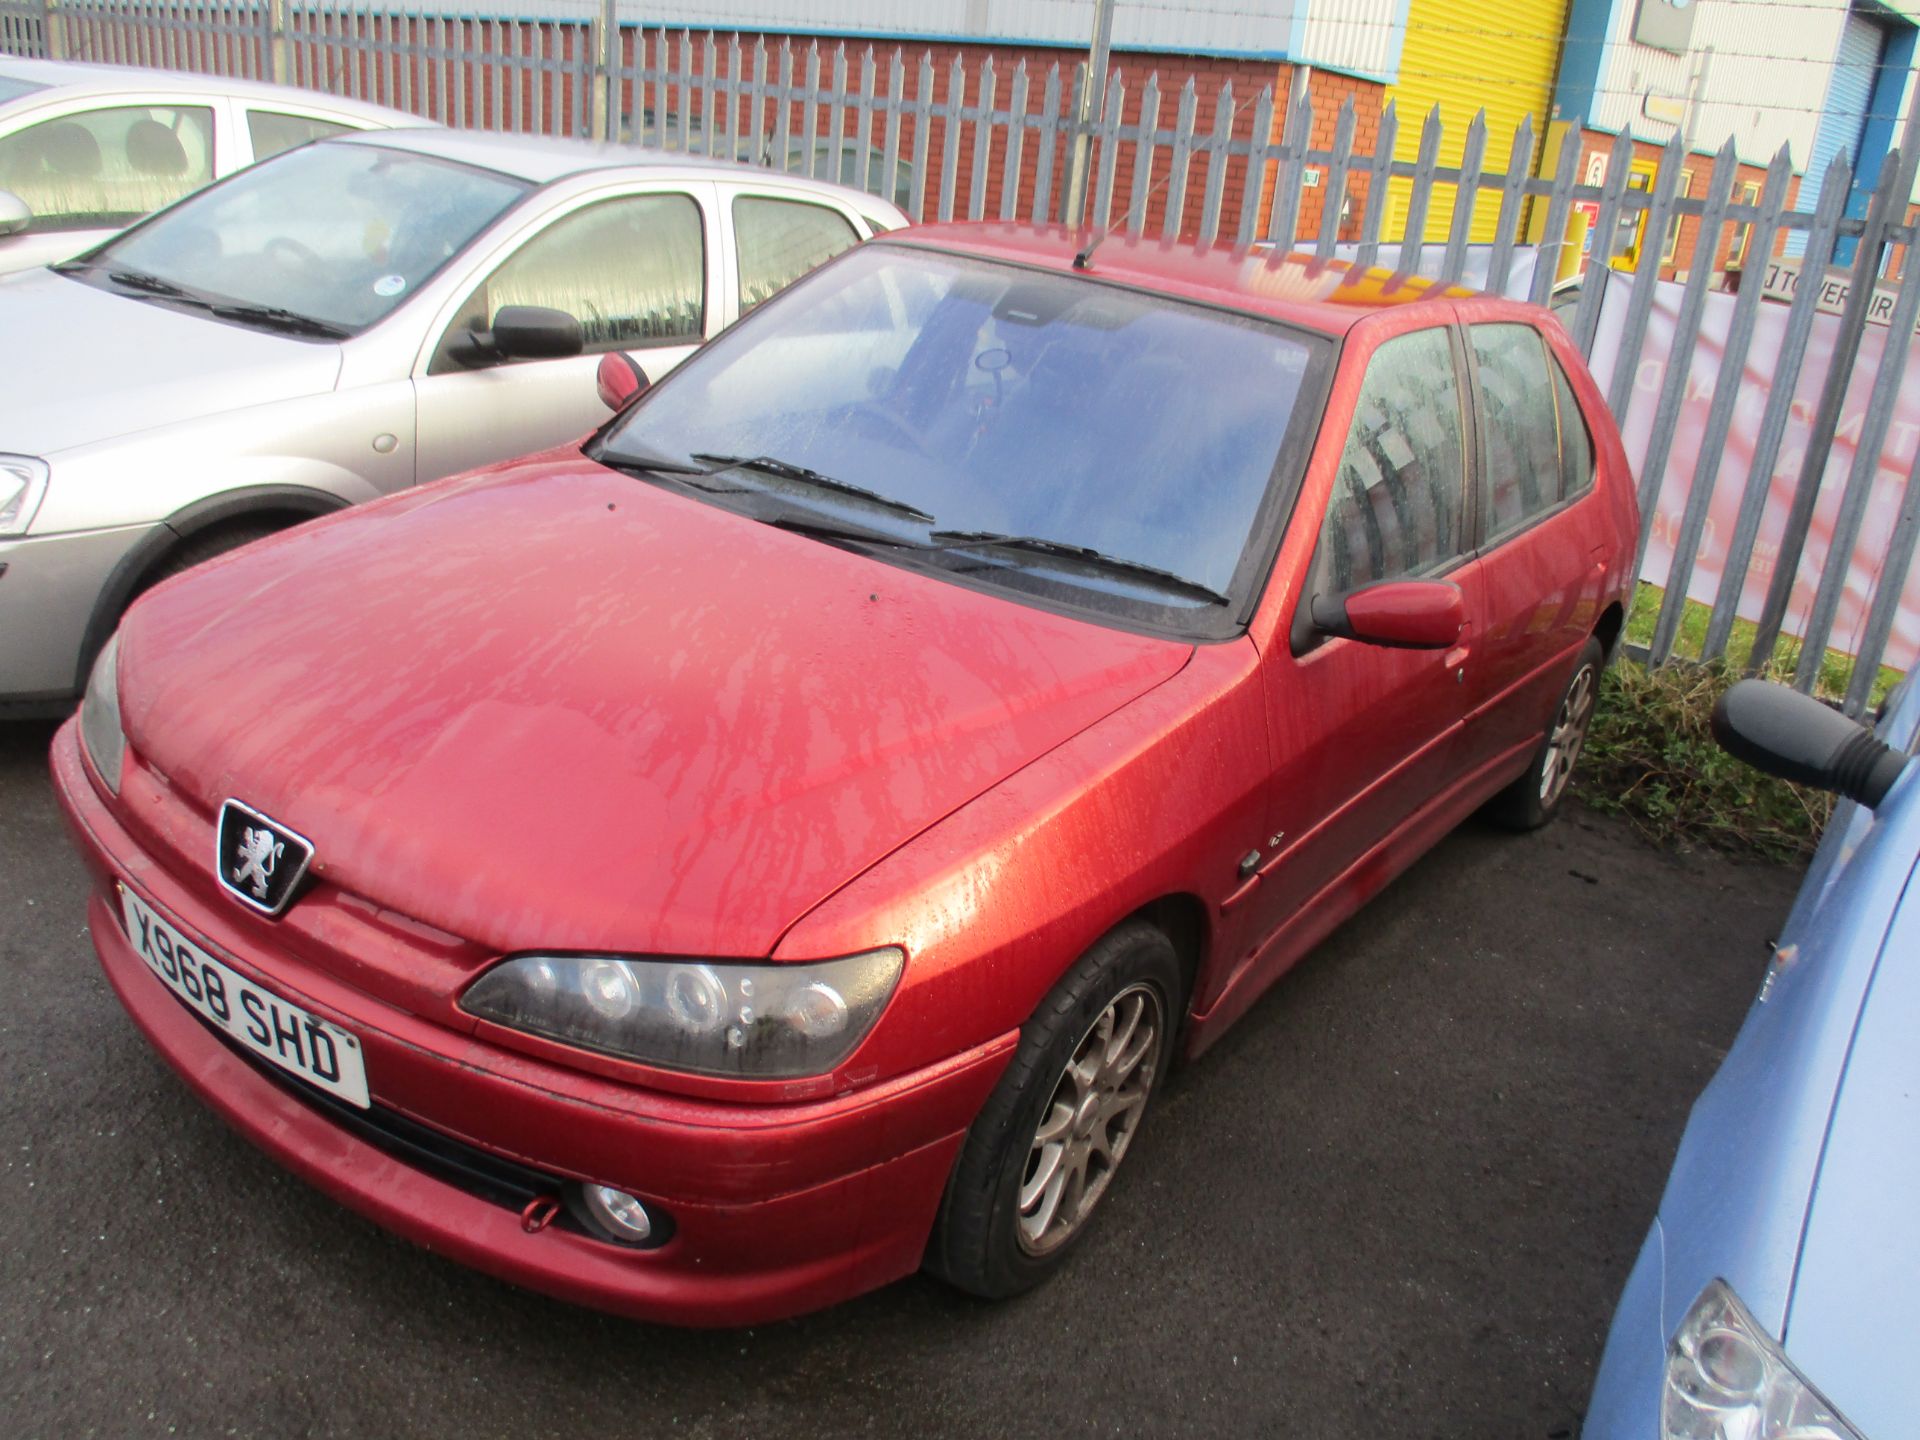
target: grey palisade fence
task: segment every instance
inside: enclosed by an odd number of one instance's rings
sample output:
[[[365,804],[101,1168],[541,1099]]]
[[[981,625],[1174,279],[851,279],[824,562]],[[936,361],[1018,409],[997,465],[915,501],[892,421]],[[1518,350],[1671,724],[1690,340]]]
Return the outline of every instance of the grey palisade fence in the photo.
[[[914,218],[1056,221],[1070,212],[1069,159],[1077,135],[1090,139],[1087,223],[1173,238],[1338,256],[1549,302],[1574,206],[1590,207],[1595,237],[1609,237],[1644,213],[1649,237],[1688,217],[1700,227],[1695,252],[1712,256],[1729,227],[1749,227],[1746,254],[1768,258],[1786,233],[1804,235],[1804,273],[1819,277],[1838,255],[1850,257],[1850,287],[1803,448],[1788,456],[1790,502],[1755,640],[1741,660],[1756,668],[1791,622],[1803,638],[1793,683],[1812,691],[1830,643],[1857,655],[1843,705],[1861,714],[1892,634],[1920,534],[1920,453],[1891,524],[1862,536],[1920,311],[1920,265],[1907,264],[1894,292],[1884,354],[1870,375],[1855,367],[1885,257],[1915,239],[1906,215],[1914,181],[1915,125],[1882,165],[1864,218],[1840,212],[1853,180],[1844,154],[1827,173],[1813,214],[1791,208],[1789,155],[1776,156],[1758,198],[1737,198],[1733,142],[1718,152],[1703,190],[1683,193],[1679,139],[1667,145],[1650,189],[1630,186],[1631,140],[1620,136],[1599,185],[1583,184],[1577,131],[1546,155],[1529,122],[1492,156],[1483,115],[1471,122],[1458,166],[1441,165],[1441,118],[1381,114],[1371,153],[1357,151],[1354,103],[1316,118],[1304,86],[1298,94],[1162,91],[1154,77],[1131,96],[1119,73],[1090,76],[1086,65],[936,64],[930,54],[647,29],[607,8],[595,18],[549,20],[326,4],[177,3],[173,0],[0,0],[0,52],[144,65],[274,80],[396,105],[454,126],[594,136],[788,168],[850,183],[897,200]],[[1763,298],[1753,283],[1738,292],[1671,546],[1673,556],[1646,657],[1659,664],[1677,653],[1685,601],[1736,416],[1759,414],[1745,479],[1698,657],[1724,657],[1775,484],[1817,309],[1817,284],[1798,287],[1763,396],[1753,394],[1748,359]],[[1635,397],[1654,311],[1661,245],[1645,244],[1633,273],[1594,266],[1564,313],[1576,342],[1590,356],[1606,331],[1599,384],[1624,424],[1631,404],[1653,407],[1639,481],[1645,551],[1677,435],[1713,269],[1696,264],[1685,280],[1657,384]],[[1803,557],[1850,384],[1867,395],[1844,479],[1819,575],[1802,575]],[[1873,579],[1861,622],[1835,636],[1849,569],[1864,548]],[[1495,210],[1491,245],[1469,246],[1474,217]],[[1419,126],[1411,160],[1394,159],[1401,125]],[[1814,598],[1790,616],[1797,575]],[[1429,227],[1438,200],[1452,201],[1449,222]],[[1096,96],[1084,128],[1076,119],[1088,84]]]

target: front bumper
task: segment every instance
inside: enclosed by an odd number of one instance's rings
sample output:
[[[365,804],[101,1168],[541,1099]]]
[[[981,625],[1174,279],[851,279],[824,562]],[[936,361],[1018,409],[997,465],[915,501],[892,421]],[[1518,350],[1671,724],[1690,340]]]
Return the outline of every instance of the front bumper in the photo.
[[[1015,1034],[881,1086],[804,1104],[752,1106],[670,1096],[501,1050],[483,1039],[424,1021],[343,985],[302,984],[273,956],[234,945],[235,923],[142,852],[99,797],[80,757],[76,722],[57,734],[51,757],[57,793],[79,846],[102,886],[88,908],[93,943],[115,992],[151,1043],[211,1108],[248,1139],[328,1194],[402,1236],[488,1273],[567,1300],[650,1320],[693,1325],[749,1325],[832,1304],[916,1270],[957,1148],[1018,1041]],[[120,883],[205,943],[212,954],[248,977],[361,1038],[374,1105],[460,1145],[551,1176],[616,1185],[667,1211],[676,1226],[671,1240],[654,1250],[630,1250],[557,1225],[529,1234],[514,1207],[442,1178],[365,1135],[352,1132],[291,1084],[269,1077],[220,1038],[154,977],[123,934],[111,892]]]
[[[121,561],[158,527],[154,524],[0,540],[0,645],[0,710],[11,714],[35,705],[58,706],[79,694],[82,644],[102,593]]]

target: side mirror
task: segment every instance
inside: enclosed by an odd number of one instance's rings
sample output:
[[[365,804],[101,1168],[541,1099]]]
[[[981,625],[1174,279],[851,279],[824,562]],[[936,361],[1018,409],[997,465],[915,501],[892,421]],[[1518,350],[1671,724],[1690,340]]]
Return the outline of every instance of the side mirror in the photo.
[[[1717,702],[1710,722],[1715,739],[1728,753],[1765,773],[1832,792],[1874,809],[1883,800],[1905,768],[1908,758],[1875,738],[1869,730],[1817,700],[1785,686],[1751,679],[1737,682]]]
[[[8,190],[0,189],[0,237],[9,236],[26,230],[31,223],[33,217],[31,209],[19,196]]]
[[[568,312],[541,306],[504,306],[495,314],[491,337],[494,348],[502,356],[513,359],[541,359],[564,358],[581,354],[584,348],[584,334],[580,322]]]
[[[597,368],[596,385],[599,398],[609,410],[617,413],[650,387],[650,380],[637,364],[624,352],[612,351],[603,355]]]
[[[1441,649],[1456,643],[1465,625],[1465,607],[1460,587],[1444,580],[1393,580],[1367,585],[1339,596],[1313,595],[1309,609],[1315,631],[1388,648]]]
[[[503,306],[494,316],[492,329],[475,327],[456,337],[448,352],[459,364],[474,369],[500,360],[566,358],[580,354],[584,348],[584,334],[579,321],[569,313],[546,306]]]

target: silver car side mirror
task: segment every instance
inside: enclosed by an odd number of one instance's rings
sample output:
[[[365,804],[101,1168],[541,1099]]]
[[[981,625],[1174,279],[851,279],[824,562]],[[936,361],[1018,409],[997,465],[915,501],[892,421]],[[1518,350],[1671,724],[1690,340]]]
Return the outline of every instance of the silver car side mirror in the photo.
[[[25,230],[31,223],[33,216],[30,207],[14,193],[0,188],[0,237],[10,236]]]

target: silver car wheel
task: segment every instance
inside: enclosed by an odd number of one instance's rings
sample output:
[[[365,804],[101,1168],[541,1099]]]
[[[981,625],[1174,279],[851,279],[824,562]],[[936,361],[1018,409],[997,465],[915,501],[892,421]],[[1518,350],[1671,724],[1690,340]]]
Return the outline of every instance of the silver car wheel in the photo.
[[[1539,793],[1542,806],[1550,809],[1558,800],[1581,753],[1596,702],[1595,671],[1592,666],[1583,666],[1573,679],[1563,699],[1547,741],[1547,751],[1541,774]]]
[[[1158,991],[1151,985],[1136,982],[1113,999],[1089,1027],[1058,1078],[1032,1140],[1018,1197],[1018,1241],[1023,1252],[1039,1257],[1059,1248],[1078,1232],[1106,1190],[1135,1133],[1157,1076],[1164,1012]]]

